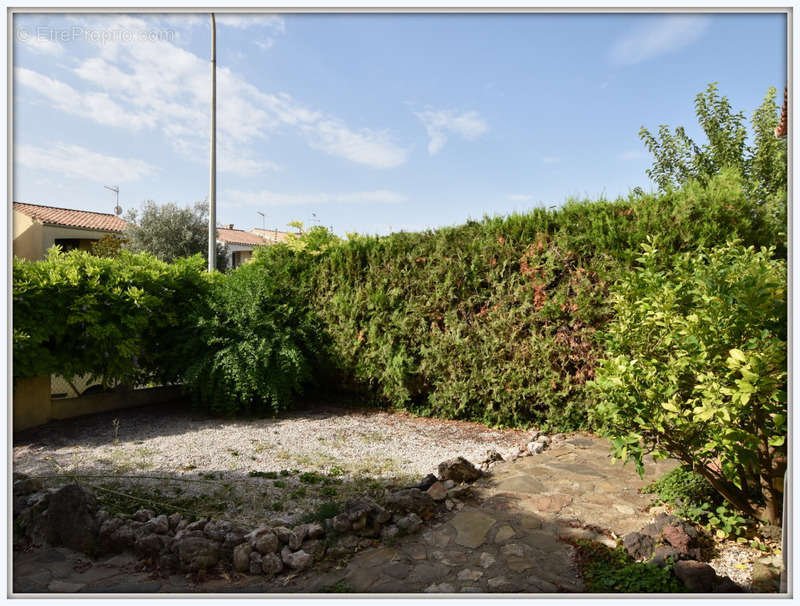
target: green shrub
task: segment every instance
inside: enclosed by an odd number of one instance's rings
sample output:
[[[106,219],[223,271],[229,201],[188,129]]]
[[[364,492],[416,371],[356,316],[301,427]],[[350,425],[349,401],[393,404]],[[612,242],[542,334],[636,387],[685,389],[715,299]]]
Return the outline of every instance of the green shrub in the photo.
[[[199,310],[194,334],[189,341],[193,350],[187,360],[186,378],[197,402],[211,411],[228,414],[247,412],[277,412],[288,407],[295,395],[300,393],[311,379],[324,347],[325,338],[323,328],[302,292],[297,286],[312,266],[308,263],[299,263],[291,257],[303,259],[304,255],[283,250],[266,258],[256,255],[256,261],[242,266],[230,274],[216,277],[205,303]]]
[[[116,382],[138,383],[150,380],[169,382],[180,380],[182,367],[180,356],[173,355],[175,342],[192,329],[192,309],[208,287],[200,256],[166,264],[147,254],[133,254],[123,250],[113,257],[99,257],[77,249],[64,254],[54,247],[44,260],[33,262],[15,257],[13,271],[14,377],[56,374],[68,377],[89,374],[108,384]]]
[[[746,519],[720,496],[707,480],[687,467],[681,465],[643,488],[642,492],[656,495],[657,502],[668,504],[674,508],[674,514],[703,526],[721,538],[733,536],[743,536],[751,525],[752,519]]]
[[[633,460],[640,470],[645,452],[681,459],[701,475],[740,512],[776,523],[781,511],[781,484],[786,462],[786,263],[773,259],[771,251],[731,243],[717,248],[670,256],[647,243],[638,268],[618,283],[614,296],[616,315],[605,332],[606,358],[600,366],[592,388],[598,400],[591,414],[605,436],[611,437],[616,456]]]

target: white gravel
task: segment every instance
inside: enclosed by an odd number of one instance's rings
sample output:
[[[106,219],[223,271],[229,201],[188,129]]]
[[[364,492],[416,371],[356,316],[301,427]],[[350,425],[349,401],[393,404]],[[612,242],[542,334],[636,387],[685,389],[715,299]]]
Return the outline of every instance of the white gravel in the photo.
[[[216,419],[183,409],[147,407],[100,414],[51,424],[16,436],[13,454],[14,470],[33,475],[71,474],[111,476],[123,484],[148,482],[167,493],[176,490],[184,495],[208,494],[211,490],[228,504],[228,514],[237,518],[265,515],[263,510],[281,502],[284,506],[279,514],[288,521],[323,500],[318,484],[299,482],[297,472],[313,471],[333,475],[340,484],[328,489],[327,500],[380,489],[375,485],[409,485],[435,470],[439,462],[460,455],[478,464],[490,448],[504,453],[521,441],[522,432],[490,429],[477,424],[412,417],[405,414],[360,409],[320,408],[283,415],[275,419],[237,420]],[[274,486],[274,479],[249,476],[250,472],[281,472],[297,471],[277,478],[287,486]],[[170,481],[147,480],[152,477],[170,477]],[[297,488],[305,488],[308,495],[296,495]],[[120,421],[115,440],[114,418]],[[102,483],[102,477],[85,481]]]

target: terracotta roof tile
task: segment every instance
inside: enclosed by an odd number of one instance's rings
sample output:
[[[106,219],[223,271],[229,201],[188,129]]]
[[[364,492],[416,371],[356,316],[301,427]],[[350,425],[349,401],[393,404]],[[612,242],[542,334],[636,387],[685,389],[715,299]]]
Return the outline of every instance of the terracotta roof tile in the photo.
[[[123,232],[127,226],[127,222],[113,214],[63,208],[17,202],[13,202],[13,209],[46,224],[112,232]]]
[[[253,233],[237,229],[221,228],[217,228],[217,240],[221,242],[235,244],[250,246],[263,246],[269,243],[263,238]]]
[[[286,242],[290,232],[284,232],[275,230],[255,228],[250,231],[262,237],[270,244]]]

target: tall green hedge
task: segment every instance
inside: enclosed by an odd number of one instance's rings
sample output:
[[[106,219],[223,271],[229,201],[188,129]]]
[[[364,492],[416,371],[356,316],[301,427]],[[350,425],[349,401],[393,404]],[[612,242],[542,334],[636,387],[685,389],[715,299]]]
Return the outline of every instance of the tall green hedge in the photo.
[[[511,425],[540,424],[567,427],[585,426],[587,399],[583,384],[594,376],[596,361],[602,354],[597,336],[613,313],[608,294],[609,285],[630,271],[643,241],[656,234],[666,255],[720,244],[736,236],[746,244],[766,244],[781,238],[781,228],[766,216],[753,211],[744,196],[740,178],[728,171],[703,187],[695,183],[659,196],[634,196],[614,202],[573,202],[556,211],[542,210],[421,233],[400,233],[385,237],[354,237],[317,255],[295,252],[294,262],[309,264],[308,282],[299,283],[330,338],[328,353],[341,385],[373,396],[383,402],[425,414]],[[271,247],[254,263],[268,273],[272,255],[287,255],[280,247]]]
[[[642,242],[655,235],[665,256],[718,246],[736,237],[745,245],[783,247],[785,226],[747,202],[740,177],[726,171],[703,186],[693,183],[657,196],[635,195],[612,202],[572,202],[557,210],[540,210],[420,233],[400,233],[385,237],[354,236],[343,242],[316,232],[305,240],[258,250],[253,262],[225,275],[205,276],[198,258],[167,265],[147,256],[124,254],[118,259],[100,259],[84,253],[53,254],[41,263],[14,261],[14,375],[91,373],[109,378],[149,376],[165,381],[185,381],[203,406],[225,412],[283,409],[310,383],[351,390],[373,400],[424,414],[510,425],[585,426],[589,401],[585,387],[603,356],[601,335],[613,313],[609,288],[634,267]]]

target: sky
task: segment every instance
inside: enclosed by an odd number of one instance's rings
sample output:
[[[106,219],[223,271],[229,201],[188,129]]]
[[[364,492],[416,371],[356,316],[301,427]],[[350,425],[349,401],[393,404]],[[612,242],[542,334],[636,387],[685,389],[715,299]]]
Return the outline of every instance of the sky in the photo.
[[[645,172],[652,162],[638,135],[641,126],[655,131],[660,124],[684,125],[689,135],[702,140],[694,112],[694,97],[715,80],[734,108],[750,116],[771,85],[777,88],[780,102],[786,81],[786,23],[784,14],[539,14],[219,14],[217,20],[218,151],[217,214],[219,224],[284,229],[291,220],[331,227],[337,234],[413,231],[564,203],[568,198],[615,199],[636,187],[655,190]],[[207,14],[17,14],[14,18],[14,201],[112,213],[115,195],[103,186],[119,186],[122,209],[139,209],[145,200],[189,206],[209,192],[210,26]]]

